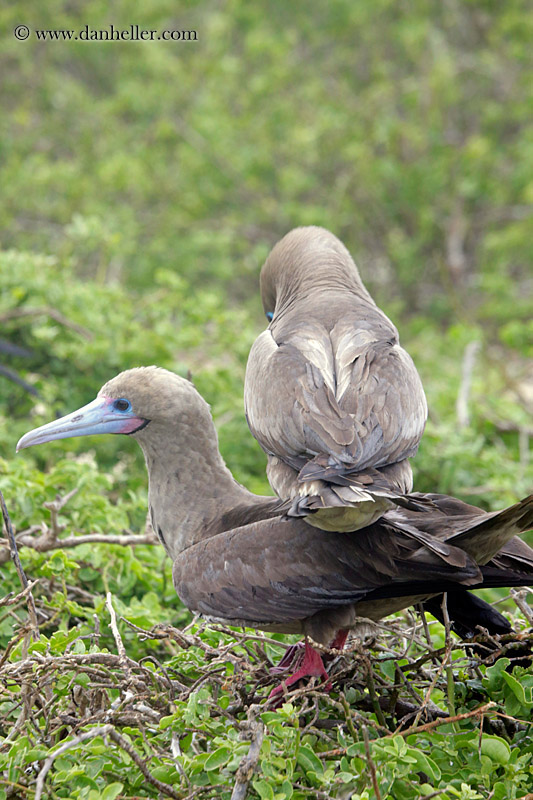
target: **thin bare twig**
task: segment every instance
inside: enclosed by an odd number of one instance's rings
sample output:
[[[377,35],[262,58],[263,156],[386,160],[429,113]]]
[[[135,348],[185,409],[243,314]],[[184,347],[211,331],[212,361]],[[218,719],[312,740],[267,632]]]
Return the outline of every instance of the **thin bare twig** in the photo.
[[[167,783],[161,781],[153,776],[146,766],[145,762],[139,755],[132,745],[111,725],[107,735],[112,739],[130,756],[146,779],[150,783],[160,791],[164,796],[168,796],[177,800],[181,800],[182,794],[177,792]]]
[[[93,728],[81,734],[66,742],[51,754],[45,761],[36,779],[36,786],[34,800],[40,800],[43,792],[45,779],[55,760],[58,757],[72,748],[77,746],[90,739],[100,735],[104,735],[108,733],[114,728],[109,724]]]
[[[74,331],[84,338],[89,341],[93,339],[93,334],[87,329],[71,321],[56,309],[49,307],[38,307],[36,308],[20,308],[12,309],[4,313],[0,317],[0,324],[14,320],[26,317],[48,316],[59,324]]]
[[[52,528],[46,528],[41,536],[35,537],[30,534],[21,533],[17,538],[18,545],[26,546],[39,552],[46,552],[56,549],[65,549],[79,546],[85,544],[116,544],[122,546],[134,546],[140,544],[156,545],[160,544],[154,534],[126,534],[122,535],[100,534],[91,534],[76,536],[60,539],[53,535]],[[0,545],[0,565],[10,559],[8,547]]]
[[[14,563],[22,585],[23,589],[27,591],[27,601],[28,613],[33,636],[36,640],[39,636],[39,632],[36,609],[34,599],[31,590],[31,586],[28,590],[29,583],[22,567],[14,534],[10,518],[4,498],[0,491],[0,503],[2,510],[4,525],[7,535],[12,559]]]
[[[4,596],[0,601],[0,607],[4,607],[14,605],[18,603],[22,598],[23,600],[40,581],[36,579],[31,581],[30,581],[24,589],[16,595],[11,592]]]
[[[126,652],[120,633],[118,629],[116,613],[112,603],[112,596],[111,592],[107,592],[106,599],[106,606],[110,615],[110,625],[117,647],[117,651],[121,665],[127,678],[129,679],[131,675]]]
[[[236,772],[236,778],[231,797],[231,800],[245,800],[249,783],[257,766],[264,735],[264,724],[256,718],[260,708],[256,706],[251,706],[248,710],[248,721],[241,726],[244,736],[251,737],[251,744],[248,752],[243,758]]]
[[[424,731],[430,730],[444,724],[451,724],[465,719],[482,715],[497,705],[495,702],[492,701],[471,711],[456,715],[451,717],[440,718],[424,724],[420,726],[414,726],[402,731],[398,731],[388,734],[387,738],[397,735],[407,736]]]
[[[362,729],[366,759],[375,795],[376,795],[376,800],[381,800],[381,795],[377,781],[376,769],[373,761],[371,757],[368,730],[366,725],[362,725]]]
[[[515,603],[520,609],[526,618],[529,624],[533,626],[533,611],[529,605],[526,601],[526,597],[530,591],[527,589],[523,589],[517,590],[510,588],[510,594],[512,598]]]
[[[461,382],[456,402],[456,411],[459,428],[466,428],[470,423],[469,407],[468,408],[471,385],[472,375],[477,354],[481,346],[479,341],[470,341],[466,347],[463,358]]]

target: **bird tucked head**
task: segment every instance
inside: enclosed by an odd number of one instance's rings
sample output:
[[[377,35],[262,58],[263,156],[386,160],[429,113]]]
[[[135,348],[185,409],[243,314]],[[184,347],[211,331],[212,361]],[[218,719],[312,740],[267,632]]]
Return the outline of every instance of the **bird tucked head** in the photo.
[[[340,240],[328,230],[314,226],[294,228],[274,246],[261,270],[260,281],[261,296],[265,313],[270,320],[274,312],[292,299],[312,290],[331,289],[350,290],[367,294],[362,282],[357,268],[349,252]]]
[[[76,411],[27,433],[22,437],[17,446],[17,451],[30,446],[58,439],[102,433],[136,434],[152,423],[170,430],[194,406],[194,415],[205,416],[205,421],[210,420],[209,408],[190,382],[165,369],[152,366],[131,369],[121,373],[103,386],[95,400]]]

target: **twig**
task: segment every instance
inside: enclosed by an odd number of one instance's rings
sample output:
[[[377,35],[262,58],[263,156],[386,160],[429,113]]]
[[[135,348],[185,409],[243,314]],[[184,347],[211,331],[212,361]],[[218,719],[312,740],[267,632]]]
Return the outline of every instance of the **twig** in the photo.
[[[43,534],[38,537],[22,533],[17,536],[17,544],[29,547],[39,552],[46,552],[56,549],[63,549],[75,547],[85,544],[94,544],[101,543],[127,546],[141,544],[155,545],[160,544],[154,534],[113,535],[103,534],[90,534],[59,539],[53,535],[52,528],[46,528]],[[7,547],[0,545],[0,564],[4,563],[9,560],[10,555]]]
[[[93,334],[87,329],[71,321],[56,309],[48,307],[39,307],[35,308],[23,308],[11,309],[0,316],[0,324],[16,319],[27,317],[47,316],[63,326],[73,330],[84,338],[89,341],[93,339]]]
[[[207,785],[198,787],[184,797],[180,796],[183,800],[192,800],[200,795],[205,792],[210,791],[215,791],[225,789],[227,790],[227,785],[223,784],[215,784],[213,785],[209,784]]]
[[[244,734],[251,737],[251,744],[248,752],[243,758],[237,770],[235,782],[231,796],[231,800],[245,800],[249,783],[256,768],[258,763],[264,735],[264,726],[262,722],[257,720],[258,706],[250,706],[248,713],[248,721],[242,726]]]
[[[23,388],[26,391],[30,394],[36,397],[40,396],[36,389],[30,384],[22,378],[20,376],[15,370],[9,368],[2,364],[0,367],[0,375],[2,375]]]
[[[366,668],[367,678],[367,686],[374,711],[379,722],[384,727],[388,727],[382,710],[379,704],[376,693],[371,662],[369,658],[365,658],[364,660]]]
[[[293,788],[305,793],[305,796],[310,797],[314,797],[318,800],[336,800],[332,796],[325,792],[319,789],[312,788],[295,782],[293,784]]]
[[[44,508],[50,511],[51,517],[51,526],[53,535],[57,539],[60,533],[64,530],[65,526],[59,524],[58,517],[59,513],[62,509],[79,491],[78,487],[76,487],[63,496],[57,496],[55,500],[43,503]]]
[[[359,740],[358,739],[358,735],[352,720],[351,710],[349,705],[346,699],[344,692],[341,691],[339,694],[339,698],[344,710],[346,722],[349,730],[355,741]]]
[[[440,718],[424,724],[420,726],[415,726],[402,731],[397,731],[390,733],[384,738],[388,738],[398,734],[404,736],[412,735],[414,733],[419,733],[423,731],[430,730],[444,724],[451,724],[469,718],[482,715],[495,706],[496,706],[496,702],[490,701],[490,702],[471,711],[456,715],[452,717]]]
[[[470,341],[465,349],[463,358],[461,382],[456,403],[456,411],[459,428],[466,428],[470,423],[470,419],[468,406],[471,384],[472,374],[475,364],[476,357],[481,345],[479,341]]]
[[[46,776],[51,768],[55,759],[70,749],[92,738],[109,733],[113,730],[113,725],[107,724],[87,731],[66,742],[51,754],[45,761],[36,779],[36,786],[34,800],[40,800],[44,787],[44,783]]]
[[[144,761],[139,755],[132,745],[110,725],[109,735],[133,760],[149,783],[156,787],[164,796],[169,796],[177,800],[181,800],[183,795],[174,791],[170,785],[161,781],[153,776],[146,766]]]
[[[430,652],[433,648],[433,645],[424,607],[422,603],[418,603],[416,607],[419,614],[421,620],[425,638],[426,638],[428,649]],[[436,656],[432,659],[436,664],[437,662]]]
[[[34,599],[31,591],[31,587],[28,589],[29,584],[21,564],[17,546],[11,522],[2,492],[0,492],[0,502],[2,510],[3,519],[10,547],[11,557],[14,563],[22,585],[23,589],[27,591],[27,603],[29,619],[33,634],[36,640],[39,636],[39,632],[36,609]]]
[[[205,792],[210,791],[215,791],[229,788],[224,784],[215,784],[213,785],[209,784],[207,785],[198,787],[191,792],[189,794],[182,798],[182,800],[192,800],[200,795]]]
[[[510,594],[515,603],[520,609],[526,618],[529,624],[533,626],[533,612],[531,608],[525,599],[530,590],[524,589],[517,590],[510,588]]]
[[[369,770],[373,788],[376,796],[376,800],[381,800],[381,796],[377,780],[376,769],[373,761],[371,757],[368,730],[366,725],[363,725],[362,728],[364,743],[367,765]]]
[[[107,592],[106,599],[106,606],[110,615],[110,625],[117,647],[117,651],[121,665],[124,670],[125,675],[127,679],[130,679],[131,675],[126,652],[120,633],[118,629],[116,614],[112,602],[112,596],[111,592]]]
[[[35,586],[39,583],[38,578],[29,582],[26,587],[21,592],[14,596],[12,592],[9,593],[3,597],[0,601],[0,607],[4,607],[14,605],[27,596]]]
[[[446,651],[444,660],[447,682],[447,696],[449,708],[451,715],[455,715],[455,689],[452,664],[451,655],[453,645],[451,637],[451,625],[447,605],[447,593],[444,592],[441,606],[445,631],[445,639]]]

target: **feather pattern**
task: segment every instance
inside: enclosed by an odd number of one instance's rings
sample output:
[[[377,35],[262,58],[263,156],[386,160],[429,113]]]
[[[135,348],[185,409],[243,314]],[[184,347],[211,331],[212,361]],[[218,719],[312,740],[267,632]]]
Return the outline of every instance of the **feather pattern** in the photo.
[[[274,491],[283,499],[316,496],[315,502],[305,505],[306,513],[321,508],[312,521],[316,526],[326,517],[332,495],[325,489],[333,476],[350,477],[351,492],[344,492],[343,502],[347,507],[384,495],[392,501],[412,489],[412,474],[408,459],[415,454],[426,423],[427,408],[422,385],[412,359],[400,345],[396,328],[376,305],[361,282],[357,268],[344,246],[330,232],[314,227],[295,229],[276,245],[262,268],[261,286],[264,308],[274,313],[269,329],[260,335],[250,350],[245,379],[245,410],[251,431],[269,457],[268,476]],[[402,469],[386,473],[389,465],[402,465]],[[294,515],[305,508],[297,503],[291,509]],[[302,486],[309,480],[314,482],[312,487]],[[347,517],[357,520],[352,510]],[[360,527],[355,521],[348,529]],[[363,525],[369,520],[362,514]]]

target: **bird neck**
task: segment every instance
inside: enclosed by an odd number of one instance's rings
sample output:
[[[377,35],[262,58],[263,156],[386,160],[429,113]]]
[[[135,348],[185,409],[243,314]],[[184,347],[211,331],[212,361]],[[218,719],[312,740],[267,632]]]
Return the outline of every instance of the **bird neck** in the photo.
[[[149,503],[152,525],[170,557],[174,560],[179,553],[212,533],[220,516],[229,513],[235,506],[253,503],[258,498],[236,482],[219,452],[216,431],[212,422],[188,427],[182,416],[177,425],[171,430],[152,422],[136,436],[144,452],[149,478]]]

